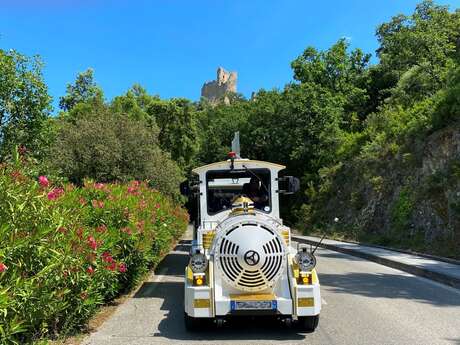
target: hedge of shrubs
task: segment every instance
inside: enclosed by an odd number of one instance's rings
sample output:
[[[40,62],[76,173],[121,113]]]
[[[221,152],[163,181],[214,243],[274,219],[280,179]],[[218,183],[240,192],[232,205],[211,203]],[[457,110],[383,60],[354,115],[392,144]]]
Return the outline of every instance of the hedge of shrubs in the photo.
[[[82,327],[98,307],[135,285],[147,270],[159,262],[162,255],[167,252],[173,241],[183,233],[188,221],[186,213],[181,207],[143,182],[134,181],[128,184],[104,184],[88,181],[81,187],[76,187],[71,184],[54,182],[46,176],[37,176],[27,164],[20,162],[0,165],[0,344],[22,344],[38,339],[68,334]]]

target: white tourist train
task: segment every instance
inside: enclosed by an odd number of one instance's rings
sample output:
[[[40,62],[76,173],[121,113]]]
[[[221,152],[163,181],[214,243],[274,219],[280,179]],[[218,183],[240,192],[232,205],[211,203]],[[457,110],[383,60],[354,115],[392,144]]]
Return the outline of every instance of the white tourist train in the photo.
[[[193,170],[196,178],[195,182],[189,181],[181,185],[182,194],[194,196],[198,207],[189,263],[185,268],[185,292],[184,296],[185,324],[189,331],[201,329],[204,323],[214,320],[220,323],[229,318],[240,315],[248,315],[254,317],[265,315],[272,315],[282,320],[292,321],[305,331],[310,332],[314,331],[318,324],[321,308],[320,285],[315,267],[316,261],[312,248],[291,246],[291,229],[284,225],[280,215],[279,194],[294,194],[299,188],[299,180],[291,176],[279,178],[279,172],[286,167],[268,162],[240,158],[238,153],[231,151],[228,160],[199,167]]]

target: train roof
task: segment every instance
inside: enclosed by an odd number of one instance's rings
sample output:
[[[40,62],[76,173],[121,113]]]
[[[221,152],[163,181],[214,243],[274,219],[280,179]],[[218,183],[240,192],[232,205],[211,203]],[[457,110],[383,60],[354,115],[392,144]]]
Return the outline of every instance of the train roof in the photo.
[[[245,159],[234,159],[234,167],[237,169],[242,168],[245,166],[252,169],[257,168],[265,168],[278,170],[282,170],[286,168],[285,166],[274,163],[264,161]],[[231,160],[229,159],[225,161],[216,162],[199,167],[192,170],[194,173],[199,174],[211,170],[223,170],[230,169]]]

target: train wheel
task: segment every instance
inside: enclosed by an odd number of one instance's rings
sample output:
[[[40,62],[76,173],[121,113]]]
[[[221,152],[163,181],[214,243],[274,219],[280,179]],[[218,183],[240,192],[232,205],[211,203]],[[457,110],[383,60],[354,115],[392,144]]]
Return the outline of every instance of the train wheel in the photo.
[[[315,315],[317,316],[309,316],[299,317],[298,320],[298,324],[299,328],[303,331],[310,332],[308,333],[315,331],[318,325],[319,321],[319,315]]]
[[[185,326],[187,331],[194,332],[198,331],[202,329],[202,323],[200,318],[197,318],[189,316],[187,313],[184,313],[184,320]]]

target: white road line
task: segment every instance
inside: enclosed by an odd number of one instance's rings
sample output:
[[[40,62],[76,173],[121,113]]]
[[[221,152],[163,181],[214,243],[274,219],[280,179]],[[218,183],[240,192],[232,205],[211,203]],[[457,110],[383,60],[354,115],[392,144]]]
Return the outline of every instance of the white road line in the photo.
[[[325,299],[323,297],[322,299],[322,304],[327,305],[327,303]]]

